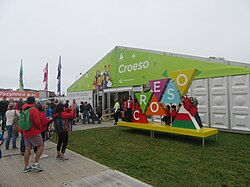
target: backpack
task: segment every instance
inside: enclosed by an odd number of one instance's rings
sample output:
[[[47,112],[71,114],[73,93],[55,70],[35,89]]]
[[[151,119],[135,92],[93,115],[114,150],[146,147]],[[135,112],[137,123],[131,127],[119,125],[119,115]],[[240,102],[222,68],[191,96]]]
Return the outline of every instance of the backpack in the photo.
[[[66,125],[64,120],[61,115],[61,113],[54,121],[54,127],[56,132],[59,133],[64,132],[66,129]]]
[[[198,102],[197,98],[193,97],[190,97],[189,100],[192,104],[194,106],[198,106]]]
[[[20,115],[18,121],[18,125],[20,129],[20,130],[24,130],[27,131],[31,129],[33,125],[31,121],[30,120],[30,110],[33,108],[27,108],[29,109],[25,109]]]

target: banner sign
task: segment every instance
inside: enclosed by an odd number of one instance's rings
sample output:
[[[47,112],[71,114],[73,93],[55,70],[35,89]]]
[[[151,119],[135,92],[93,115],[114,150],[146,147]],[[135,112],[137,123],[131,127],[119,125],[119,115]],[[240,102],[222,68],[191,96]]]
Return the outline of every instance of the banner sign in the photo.
[[[1,97],[14,98],[23,98],[34,97],[38,99],[39,97],[39,92],[32,92],[24,91],[26,92],[12,91],[0,91],[0,99]]]
[[[149,80],[157,80],[151,83],[151,86],[160,91],[165,89],[161,87],[165,85],[163,81],[168,81],[164,78],[172,78],[181,94],[185,95],[187,91],[185,88],[191,83],[186,81],[194,78],[190,76],[196,76],[195,78],[206,78],[222,76],[236,75],[250,73],[250,68],[246,68],[235,66],[211,62],[205,62],[200,60],[175,56],[130,49],[119,48],[115,48],[102,59],[79,79],[72,85],[68,88],[67,92],[74,92],[86,90],[103,90],[109,88],[127,87],[140,86],[148,83]],[[198,69],[201,71],[199,75],[197,73],[193,74],[194,68]],[[156,98],[159,99],[160,92],[156,92]],[[171,73],[177,71],[177,73]]]
[[[79,105],[81,101],[89,103],[92,105],[93,103],[93,91],[83,91],[81,92],[69,92],[67,95],[67,99],[71,102],[74,100],[72,99],[76,99],[76,101]]]

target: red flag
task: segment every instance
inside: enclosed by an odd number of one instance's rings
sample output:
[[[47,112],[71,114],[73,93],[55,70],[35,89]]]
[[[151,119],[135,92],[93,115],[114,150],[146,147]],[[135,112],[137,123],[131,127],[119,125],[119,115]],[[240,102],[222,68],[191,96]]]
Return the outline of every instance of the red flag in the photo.
[[[45,94],[48,90],[48,62],[43,70],[44,75],[43,82],[45,84],[44,89]]]

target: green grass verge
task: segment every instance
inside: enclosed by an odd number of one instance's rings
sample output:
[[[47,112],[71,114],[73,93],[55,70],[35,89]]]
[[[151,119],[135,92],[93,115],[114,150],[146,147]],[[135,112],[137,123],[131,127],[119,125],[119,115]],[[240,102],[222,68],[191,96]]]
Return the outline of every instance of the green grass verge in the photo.
[[[154,138],[149,138],[149,132],[132,129],[123,128],[119,131],[117,127],[111,127],[109,128],[103,128],[74,132],[70,133],[69,145],[68,148],[80,154],[105,165],[109,167],[120,171],[154,186],[188,186],[192,187],[197,186],[250,186],[250,135],[220,132],[218,136],[218,143],[215,142],[215,137],[206,138],[206,147],[202,148],[200,139],[189,137],[166,134],[160,134],[156,133]]]

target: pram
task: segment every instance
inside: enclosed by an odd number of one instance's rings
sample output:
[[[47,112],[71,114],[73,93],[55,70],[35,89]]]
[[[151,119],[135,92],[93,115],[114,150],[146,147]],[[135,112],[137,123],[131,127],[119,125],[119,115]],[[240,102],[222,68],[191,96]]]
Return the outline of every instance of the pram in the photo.
[[[94,124],[96,120],[98,122],[96,123],[101,123],[101,119],[99,119],[97,115],[96,115],[94,111],[91,111],[90,114],[90,119],[92,119],[92,123]]]

